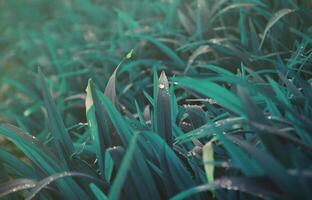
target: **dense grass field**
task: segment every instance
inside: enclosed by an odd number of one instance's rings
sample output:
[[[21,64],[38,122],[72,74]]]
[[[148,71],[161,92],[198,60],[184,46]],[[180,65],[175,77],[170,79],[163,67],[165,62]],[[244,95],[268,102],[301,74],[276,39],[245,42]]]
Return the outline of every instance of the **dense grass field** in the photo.
[[[257,199],[312,199],[312,0],[114,0],[2,0],[0,7],[0,199],[64,199],[68,200],[167,199],[177,200],[186,199],[250,200]]]

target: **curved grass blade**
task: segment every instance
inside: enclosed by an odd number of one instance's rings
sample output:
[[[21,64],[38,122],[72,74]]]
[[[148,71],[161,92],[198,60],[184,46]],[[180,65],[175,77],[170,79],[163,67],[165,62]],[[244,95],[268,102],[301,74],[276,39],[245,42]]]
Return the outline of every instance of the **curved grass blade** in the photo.
[[[175,52],[166,45],[162,43],[156,39],[152,37],[145,35],[137,35],[139,36],[135,36],[135,37],[144,39],[152,43],[156,46],[166,55],[174,62],[177,64],[180,69],[184,69],[185,63]]]
[[[36,185],[30,192],[26,197],[25,200],[30,200],[34,198],[39,192],[53,182],[59,179],[61,179],[65,177],[70,177],[75,176],[84,177],[92,179],[96,179],[91,176],[82,173],[74,172],[60,172],[62,173],[58,173],[45,178],[38,182],[37,183]],[[85,199],[84,198],[90,199],[86,197],[87,196],[83,197],[82,196],[77,198],[81,199]]]
[[[252,3],[234,3],[232,4],[231,4],[222,9],[217,13],[209,20],[209,25],[207,26],[211,26],[217,18],[223,15],[233,9],[250,8],[256,6],[256,4]]]
[[[119,108],[119,105],[118,100],[116,94],[116,82],[117,74],[120,69],[121,65],[123,64],[126,59],[130,59],[133,55],[134,50],[132,48],[131,50],[121,61],[118,65],[109,79],[105,88],[104,94],[108,97],[117,109]]]
[[[119,69],[123,61],[120,61],[122,62],[118,65],[109,79],[109,80],[106,86],[104,93],[108,98],[109,96],[109,98],[118,109],[119,104],[118,106],[118,99],[116,97],[116,78],[117,72]]]
[[[19,149],[25,153],[25,155],[41,169],[47,173],[47,174],[56,172],[57,171],[62,169],[62,167],[56,163],[58,160],[56,156],[46,147],[38,140],[34,137],[20,129],[12,125],[8,124],[1,124],[0,127],[0,131],[1,135],[7,138],[15,144]]]
[[[16,180],[12,180],[5,183],[0,184],[0,198],[1,198],[12,193],[14,193],[23,190],[32,188],[36,186],[37,182],[33,180],[29,179],[14,179]]]
[[[194,66],[194,68],[201,68],[210,70],[217,73],[221,75],[231,76],[235,76],[235,74],[234,74],[228,70],[218,66],[212,65],[201,65],[197,66]]]
[[[285,9],[282,9],[275,13],[271,18],[267,24],[264,31],[259,47],[260,50],[264,42],[266,36],[268,32],[274,24],[278,22],[281,18],[290,13],[294,12],[295,10],[287,8],[283,8]]]
[[[36,165],[37,169],[41,170],[45,174],[49,175],[50,174],[54,174],[67,169],[67,168],[60,164],[59,160],[47,147],[42,144],[34,137],[26,133],[22,130],[14,126],[10,125],[0,125],[0,133],[11,141]],[[57,187],[69,198],[76,198],[80,197],[88,199],[86,195],[82,189],[72,180],[65,180],[57,183]],[[77,191],[74,193],[71,191]]]

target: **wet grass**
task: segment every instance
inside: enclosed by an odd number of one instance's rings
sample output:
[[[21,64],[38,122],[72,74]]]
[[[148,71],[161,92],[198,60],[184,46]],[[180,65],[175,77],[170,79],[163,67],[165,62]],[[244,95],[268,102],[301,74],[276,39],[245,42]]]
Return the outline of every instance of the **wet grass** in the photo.
[[[312,9],[309,1],[257,1],[204,1],[150,1],[93,1],[89,0],[69,1],[45,1],[33,0],[26,3],[14,0],[0,3],[1,30],[0,77],[0,115],[6,123],[0,123],[0,134],[15,146],[2,143],[0,150],[0,198],[7,199],[33,198],[46,199],[264,199],[311,199],[312,131],[311,49],[312,37]]]

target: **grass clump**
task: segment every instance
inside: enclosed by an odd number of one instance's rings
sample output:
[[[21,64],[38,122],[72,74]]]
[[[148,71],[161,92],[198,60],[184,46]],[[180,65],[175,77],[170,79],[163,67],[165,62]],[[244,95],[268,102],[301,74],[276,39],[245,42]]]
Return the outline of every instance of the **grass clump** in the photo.
[[[6,122],[0,123],[0,134],[14,145],[2,145],[0,149],[0,198],[11,199],[166,199],[311,199],[312,134],[311,43],[312,12],[309,1],[204,1],[111,1],[57,1],[49,2],[33,0],[26,4],[14,0],[1,3],[1,44],[4,50],[0,56],[1,86],[1,116]]]

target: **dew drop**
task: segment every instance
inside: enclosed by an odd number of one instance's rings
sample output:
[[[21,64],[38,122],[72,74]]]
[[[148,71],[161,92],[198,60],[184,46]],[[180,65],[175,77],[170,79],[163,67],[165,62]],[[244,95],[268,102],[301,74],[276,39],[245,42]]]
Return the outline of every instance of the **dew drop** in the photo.
[[[234,129],[236,129],[240,128],[240,125],[239,124],[235,124],[231,127]]]

